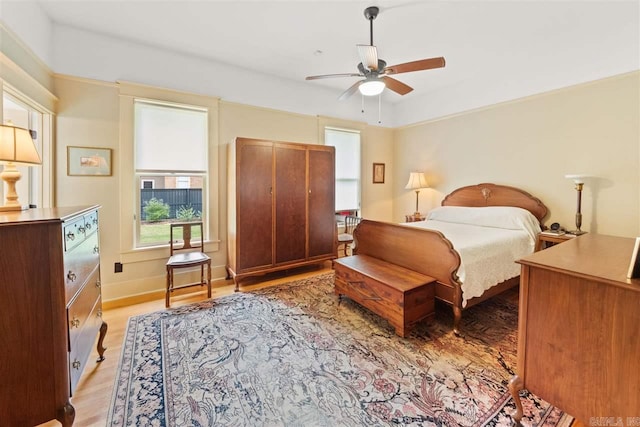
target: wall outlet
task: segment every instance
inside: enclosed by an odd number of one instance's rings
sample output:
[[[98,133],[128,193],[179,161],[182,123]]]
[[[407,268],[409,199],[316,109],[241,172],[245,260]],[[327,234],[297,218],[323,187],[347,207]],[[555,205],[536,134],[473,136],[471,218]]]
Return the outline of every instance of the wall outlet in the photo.
[[[116,262],[114,265],[114,271],[115,273],[119,273],[123,271],[123,264],[119,262]]]

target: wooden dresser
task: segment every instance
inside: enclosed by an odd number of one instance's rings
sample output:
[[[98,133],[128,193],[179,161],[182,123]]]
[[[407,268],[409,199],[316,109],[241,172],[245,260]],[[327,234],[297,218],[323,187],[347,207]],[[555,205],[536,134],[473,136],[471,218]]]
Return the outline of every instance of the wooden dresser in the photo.
[[[98,333],[98,361],[104,360],[102,343],[108,327],[102,320],[99,257],[98,206],[85,207],[40,209],[0,214],[0,376],[2,383],[0,390],[0,424],[4,426],[32,426],[55,418],[65,426],[72,426],[75,414],[70,398],[85,366]]]
[[[625,278],[635,239],[609,236],[587,234],[534,254],[519,261],[522,266],[520,292],[517,375],[510,382],[510,389],[517,406],[514,419],[518,424],[524,412],[517,393],[524,388],[573,416],[586,425],[605,425],[606,419],[623,426],[636,425],[640,412],[640,338],[640,280]]]

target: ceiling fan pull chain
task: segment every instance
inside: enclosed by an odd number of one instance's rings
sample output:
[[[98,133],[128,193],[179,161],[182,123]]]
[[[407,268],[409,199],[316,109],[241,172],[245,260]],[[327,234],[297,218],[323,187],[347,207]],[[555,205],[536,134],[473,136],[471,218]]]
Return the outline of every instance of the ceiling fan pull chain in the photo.
[[[361,95],[361,111],[363,115],[365,113],[364,104],[364,95]]]
[[[378,124],[381,124],[381,98],[382,94],[377,95],[379,96],[379,112],[378,110],[379,115],[378,120]]]

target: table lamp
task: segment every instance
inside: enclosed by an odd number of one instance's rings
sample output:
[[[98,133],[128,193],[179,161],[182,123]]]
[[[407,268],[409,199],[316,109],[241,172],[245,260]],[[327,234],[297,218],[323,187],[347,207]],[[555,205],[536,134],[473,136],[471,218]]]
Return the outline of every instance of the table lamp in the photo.
[[[404,189],[410,189],[415,190],[416,194],[416,210],[414,214],[414,219],[420,219],[419,204],[418,206],[419,201],[418,197],[420,190],[424,188],[428,188],[428,184],[424,173],[418,172],[411,172],[408,182]]]
[[[581,230],[582,219],[581,206],[581,195],[584,183],[584,179],[588,177],[588,175],[580,174],[566,174],[565,178],[573,180],[577,194],[577,206],[575,218],[576,230],[568,231],[569,234],[577,235],[581,235],[587,233]]]
[[[0,206],[0,211],[20,211],[28,208],[28,206],[23,207],[19,201],[18,195],[16,191],[16,182],[20,180],[21,176],[20,172],[16,167],[16,163],[21,164],[41,164],[41,160],[38,153],[29,131],[26,129],[9,125],[0,125],[0,162],[5,165],[0,177],[6,182],[7,186],[6,200],[4,206]]]

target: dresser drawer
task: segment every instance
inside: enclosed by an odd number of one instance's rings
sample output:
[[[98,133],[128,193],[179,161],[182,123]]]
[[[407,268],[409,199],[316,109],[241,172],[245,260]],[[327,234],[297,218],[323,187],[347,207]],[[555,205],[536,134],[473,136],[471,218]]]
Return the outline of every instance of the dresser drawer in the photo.
[[[73,349],[79,339],[79,336],[83,333],[85,325],[96,303],[100,301],[101,294],[98,286],[99,278],[99,270],[98,268],[78,293],[71,303],[67,306],[67,314],[69,333],[69,349]]]
[[[85,233],[87,236],[94,232],[98,231],[98,215],[97,211],[94,211],[84,215],[85,231]]]
[[[77,332],[71,341],[71,350],[69,354],[69,372],[71,388],[71,395],[75,390],[76,386],[86,365],[92,350],[95,341],[101,328],[102,322],[101,298],[96,299],[94,306],[89,311],[85,322]],[[86,286],[90,286],[89,282]]]
[[[63,234],[64,248],[65,252],[69,251],[83,242],[85,238],[85,220],[84,216],[81,216],[68,221],[64,223],[63,230]]]
[[[65,252],[64,257],[64,273],[66,300],[67,304],[73,299],[75,295],[99,264],[99,238],[98,233],[92,233],[81,244],[70,251]]]

